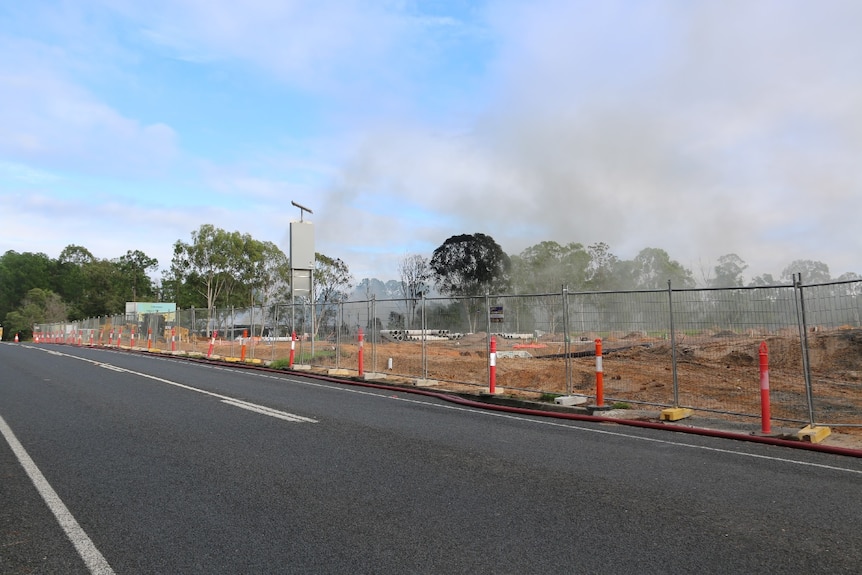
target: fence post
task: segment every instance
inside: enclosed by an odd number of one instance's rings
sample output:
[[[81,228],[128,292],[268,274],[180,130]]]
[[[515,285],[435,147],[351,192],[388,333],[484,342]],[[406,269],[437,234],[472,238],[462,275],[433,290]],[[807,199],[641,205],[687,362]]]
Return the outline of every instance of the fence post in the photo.
[[[669,309],[669,325],[671,341],[672,374],[673,392],[673,407],[661,411],[660,418],[662,420],[675,421],[689,417],[693,414],[693,410],[679,407],[679,390],[676,353],[677,349],[675,337],[675,332],[673,306],[673,296],[671,280],[667,280],[667,285]]]
[[[563,327],[564,337],[564,345],[566,393],[570,396],[573,392],[572,367],[571,348],[569,333],[568,318],[568,291],[567,286],[563,285],[562,288]]]
[[[831,428],[823,426],[816,426],[815,421],[813,393],[810,371],[809,346],[807,335],[807,322],[802,281],[802,273],[794,274],[794,291],[798,293],[798,297],[793,298],[797,301],[797,308],[798,320],[801,332],[800,337],[802,349],[802,361],[803,365],[809,416],[809,424],[797,433],[797,438],[814,443],[820,442],[831,434]]]

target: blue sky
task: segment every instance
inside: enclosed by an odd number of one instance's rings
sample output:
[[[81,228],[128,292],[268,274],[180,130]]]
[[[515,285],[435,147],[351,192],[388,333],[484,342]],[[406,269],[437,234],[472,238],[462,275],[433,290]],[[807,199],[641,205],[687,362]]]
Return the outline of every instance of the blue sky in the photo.
[[[661,248],[700,277],[724,254],[737,253],[749,266],[747,277],[771,272],[776,277],[794,259],[826,262],[833,276],[862,271],[859,217],[862,204],[862,3],[854,1],[516,1],[190,0],[35,0],[0,3],[0,251],[43,252],[54,258],[69,244],[83,245],[100,258],[114,258],[138,248],[168,267],[173,244],[206,223],[273,242],[288,251],[288,227],[299,215],[291,199],[314,210],[317,251],[345,260],[356,278],[396,279],[398,263],[408,254],[430,255],[450,235],[481,232],[493,236],[510,255],[542,241],[607,243],[618,257],[630,259],[645,247]]]

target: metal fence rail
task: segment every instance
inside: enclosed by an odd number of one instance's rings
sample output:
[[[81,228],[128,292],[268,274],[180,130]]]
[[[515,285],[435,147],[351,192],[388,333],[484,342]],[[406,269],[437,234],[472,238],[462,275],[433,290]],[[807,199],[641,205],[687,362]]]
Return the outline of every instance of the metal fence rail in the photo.
[[[862,281],[805,285],[797,278],[792,285],[722,289],[672,289],[611,292],[570,292],[524,295],[491,295],[461,298],[375,299],[311,306],[308,302],[243,308],[191,309],[174,313],[94,318],[76,322],[38,325],[33,330],[41,340],[84,345],[118,346],[157,350],[286,363],[293,345],[296,363],[316,368],[357,370],[360,330],[364,340],[365,371],[452,389],[479,389],[488,385],[490,337],[497,343],[496,382],[510,392],[543,396],[579,394],[595,398],[595,340],[603,341],[604,391],[606,401],[666,407],[671,406],[749,417],[760,416],[758,353],[763,341],[769,349],[772,416],[776,421],[862,426],[862,329],[859,297]]]

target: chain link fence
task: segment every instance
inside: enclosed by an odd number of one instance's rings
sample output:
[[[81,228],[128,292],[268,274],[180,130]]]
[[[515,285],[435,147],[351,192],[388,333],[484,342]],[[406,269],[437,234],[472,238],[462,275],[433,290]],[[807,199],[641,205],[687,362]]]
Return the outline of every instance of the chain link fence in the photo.
[[[113,346],[286,364],[293,349],[295,367],[356,372],[359,354],[363,352],[365,377],[384,376],[448,390],[479,392],[489,384],[491,336],[496,339],[496,384],[511,394],[548,400],[561,395],[580,395],[596,399],[596,340],[602,340],[604,397],[609,404],[686,408],[752,418],[760,416],[760,353],[763,343],[768,353],[772,419],[795,423],[862,426],[862,327],[860,323],[860,280],[806,286],[797,278],[792,285],[722,289],[672,289],[610,292],[569,292],[453,298],[373,299],[314,306],[304,303],[205,310],[190,309],[167,314],[121,315],[60,324],[36,325],[34,331],[38,340],[80,345]]]

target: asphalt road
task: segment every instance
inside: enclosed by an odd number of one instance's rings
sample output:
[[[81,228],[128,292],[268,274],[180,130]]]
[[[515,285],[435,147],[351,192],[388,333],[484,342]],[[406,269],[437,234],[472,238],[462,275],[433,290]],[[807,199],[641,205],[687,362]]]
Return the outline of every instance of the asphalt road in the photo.
[[[1,344],[0,357],[0,573],[116,573],[120,574],[249,573],[473,573],[862,573],[862,459],[648,429],[570,421],[475,409],[420,395],[237,368],[223,368],[150,355],[51,345]]]

